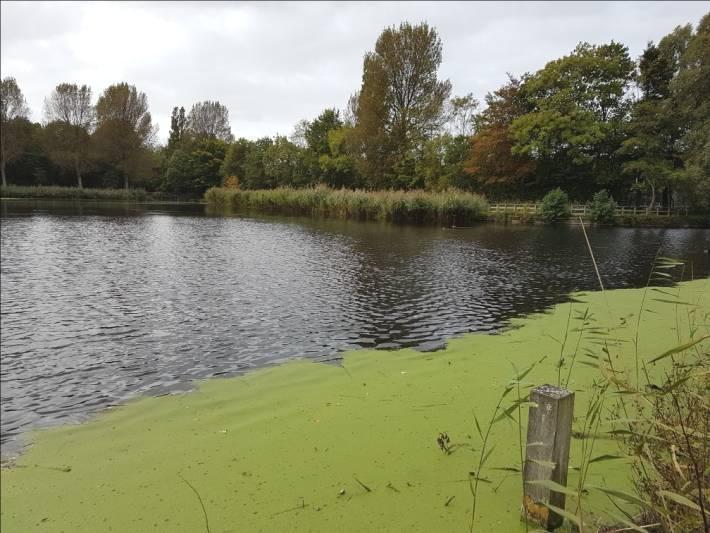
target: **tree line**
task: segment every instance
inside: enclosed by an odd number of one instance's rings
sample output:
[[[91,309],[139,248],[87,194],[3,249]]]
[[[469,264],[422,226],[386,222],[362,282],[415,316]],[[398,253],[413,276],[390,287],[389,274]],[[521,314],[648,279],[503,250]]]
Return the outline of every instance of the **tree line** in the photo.
[[[159,146],[145,93],[126,83],[109,86],[93,105],[91,89],[85,85],[60,83],[45,101],[44,123],[32,123],[21,91],[13,77],[2,79],[2,134],[0,156],[3,183],[105,187],[136,187],[198,197],[211,186],[252,189],[323,184],[336,188],[444,190],[454,188],[484,193],[491,199],[534,199],[559,186],[575,200],[586,200],[603,188],[625,203],[677,203],[708,208],[710,203],[710,12],[696,24],[677,27],[657,43],[650,42],[636,61],[625,45],[614,41],[603,44],[580,43],[570,54],[550,62],[536,72],[513,76],[500,88],[484,96],[484,106],[471,95],[453,96],[451,83],[439,77],[443,46],[437,31],[426,23],[414,25],[406,22],[385,29],[363,61],[361,86],[353,93],[343,109],[326,108],[313,120],[300,120],[289,137],[233,138],[227,107],[216,101],[196,102],[187,113],[183,106],[173,108],[168,143]]]

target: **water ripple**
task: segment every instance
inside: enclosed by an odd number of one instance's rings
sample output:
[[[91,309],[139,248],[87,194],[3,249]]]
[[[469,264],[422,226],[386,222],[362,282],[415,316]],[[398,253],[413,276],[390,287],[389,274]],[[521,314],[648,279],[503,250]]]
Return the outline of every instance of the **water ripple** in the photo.
[[[563,300],[568,291],[594,289],[597,282],[578,228],[480,226],[462,231],[333,221],[205,216],[201,207],[140,210],[134,207],[3,202],[1,231],[0,380],[2,384],[0,440],[4,454],[20,448],[19,435],[28,429],[83,419],[95,411],[141,393],[159,395],[188,389],[192,379],[233,374],[302,355],[321,361],[334,361],[343,350],[374,347],[436,349],[442,339],[472,331],[495,331],[512,317],[536,311]],[[650,264],[660,244],[665,254],[692,259],[695,277],[708,274],[707,243],[710,233],[704,230],[593,229],[590,235],[607,287],[639,286],[645,282]]]

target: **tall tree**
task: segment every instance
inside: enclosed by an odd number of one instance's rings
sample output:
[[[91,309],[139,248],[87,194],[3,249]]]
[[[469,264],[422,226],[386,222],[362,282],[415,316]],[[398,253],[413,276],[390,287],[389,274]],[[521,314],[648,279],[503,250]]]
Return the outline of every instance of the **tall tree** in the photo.
[[[547,188],[557,186],[570,187],[572,194],[583,195],[592,192],[597,185],[614,180],[620,173],[620,161],[616,154],[623,138],[622,125],[627,116],[630,103],[626,92],[634,76],[634,62],[629,58],[627,46],[613,42],[597,46],[581,42],[570,55],[550,62],[541,70],[527,78],[521,87],[522,94],[532,107],[532,111],[516,119],[510,127],[514,140],[513,153],[529,156],[538,162],[541,184]]]
[[[378,38],[373,52],[367,53],[364,59],[362,84],[358,99],[356,135],[359,146],[358,150],[364,173],[371,187],[406,186],[417,152],[442,124],[443,106],[451,91],[451,85],[448,80],[440,81],[436,75],[442,59],[442,43],[436,31],[425,23],[414,26],[406,22],[397,27],[386,28]]]
[[[626,137],[618,151],[622,155],[628,159],[623,163],[623,172],[635,180],[633,188],[649,192],[649,210],[657,201],[657,192],[667,190],[680,182],[683,177],[682,145],[679,141],[687,127],[687,121],[679,111],[672,96],[671,85],[680,68],[680,58],[686,49],[693,30],[689,25],[683,27],[678,27],[670,34],[666,36],[656,45],[650,41],[639,61],[638,85],[642,92],[640,99],[634,103],[629,123],[625,127]]]
[[[472,92],[462,96],[453,97],[448,100],[446,107],[446,116],[448,124],[448,134],[455,136],[464,136],[468,137],[473,134],[475,118],[475,113],[479,105],[478,101],[474,98]]]
[[[48,122],[45,132],[44,138],[48,153],[54,162],[60,166],[73,168],[76,174],[78,188],[82,188],[82,170],[86,163],[89,149],[89,133],[94,121],[94,109],[91,102],[92,96],[91,88],[85,85],[79,86],[75,84],[63,83],[57,86],[45,103],[45,116]]]
[[[705,208],[710,208],[710,12],[701,18],[679,61],[680,65],[678,74],[671,83],[671,92],[679,113],[687,123],[687,130],[681,139],[682,145],[686,147],[683,156],[686,176],[691,186],[689,197],[692,203]]]
[[[198,138],[210,138],[217,139],[227,142],[233,142],[233,137],[229,120],[229,116],[228,109],[217,101],[205,101],[194,104],[187,117],[187,128],[190,133]]]
[[[530,107],[520,93],[521,80],[509,76],[509,82],[485,97],[486,107],[475,119],[475,133],[471,140],[470,150],[465,165],[466,172],[470,174],[475,184],[489,194],[495,196],[520,196],[521,186],[530,178],[534,168],[534,162],[529,156],[511,153],[514,142],[510,129],[513,121],[530,111]]]
[[[167,147],[169,152],[175,149],[184,138],[187,127],[187,119],[185,113],[185,108],[181,106],[180,108],[176,107],[173,108],[171,116],[171,128],[169,134],[168,143]]]
[[[129,176],[145,171],[144,165],[148,161],[147,152],[153,141],[155,135],[146,95],[127,83],[121,83],[109,86],[99,98],[96,105],[97,128],[94,134],[96,151],[100,158],[114,166],[122,173],[125,189],[129,188]]]
[[[19,156],[27,139],[25,133],[29,110],[24,97],[14,77],[5,77],[0,84],[0,170],[3,186],[7,186],[6,171],[6,164]]]
[[[296,124],[293,131],[289,137],[289,139],[292,143],[300,148],[306,148],[308,144],[306,138],[306,133],[311,124],[307,119],[300,119]]]

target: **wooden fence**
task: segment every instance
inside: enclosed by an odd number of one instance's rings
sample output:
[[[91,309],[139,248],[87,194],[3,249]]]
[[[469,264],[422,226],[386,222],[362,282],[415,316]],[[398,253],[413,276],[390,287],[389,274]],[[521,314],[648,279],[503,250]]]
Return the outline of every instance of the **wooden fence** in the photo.
[[[615,216],[631,216],[651,214],[659,216],[688,215],[688,208],[684,206],[669,208],[658,206],[652,207],[650,210],[646,207],[634,206],[617,206],[615,210]],[[541,204],[537,203],[499,203],[489,205],[490,212],[494,214],[499,213],[510,213],[516,215],[523,215],[527,214],[532,215],[539,213]],[[572,204],[570,207],[572,216],[576,217],[580,216],[585,217],[591,214],[591,206],[583,204]]]

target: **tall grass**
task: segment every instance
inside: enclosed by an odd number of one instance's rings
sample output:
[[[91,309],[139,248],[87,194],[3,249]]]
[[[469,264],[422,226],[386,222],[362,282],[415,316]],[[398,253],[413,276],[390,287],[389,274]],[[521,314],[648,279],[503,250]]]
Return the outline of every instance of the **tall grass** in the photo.
[[[0,188],[0,197],[5,198],[20,198],[67,199],[113,200],[141,201],[148,199],[150,195],[143,189],[102,189],[50,186],[15,186],[12,185]]]
[[[298,189],[284,188],[265,190],[242,190],[222,188],[211,188],[205,194],[204,198],[208,205],[218,208],[249,209],[298,215],[314,215],[337,218],[364,220],[388,221],[402,223],[440,224],[462,226],[484,219],[488,209],[487,201],[481,195],[455,190],[437,193],[422,191],[373,191],[338,189],[319,187]]]
[[[692,301],[682,297],[680,285],[676,290],[651,284],[681,282],[692,265],[662,256],[659,251],[654,258],[635,321],[614,326],[598,325],[588,307],[574,316],[571,303],[559,356],[555,362],[559,385],[568,387],[576,363],[595,367],[600,371],[592,384],[586,410],[577,416],[575,436],[582,439],[578,462],[569,468],[577,472],[577,481],[568,487],[549,480],[524,480],[523,407],[530,405],[527,389],[533,385],[521,382],[531,369],[519,373],[504,389],[487,427],[482,430],[478,421],[473,417],[482,443],[476,472],[470,481],[472,497],[471,532],[475,524],[478,479],[495,445],[494,425],[508,417],[517,425],[520,464],[491,469],[521,475],[523,496],[526,483],[538,484],[567,496],[566,510],[543,502],[536,502],[563,517],[574,532],[610,532],[631,531],[669,533],[710,532],[710,362],[710,313],[700,313],[700,299]],[[677,345],[659,355],[640,349],[640,318],[651,301],[674,307]],[[633,491],[607,485],[590,483],[590,472],[598,463],[625,458],[632,464],[631,482]],[[633,361],[628,369],[615,364],[624,343],[615,333],[626,328],[633,345]],[[617,438],[619,454],[599,454],[596,444],[600,438]],[[602,507],[589,496],[596,493],[604,496],[615,508]],[[577,337],[571,355],[565,355],[570,334]],[[662,363],[666,365],[650,376],[646,366]],[[503,401],[513,389],[518,393],[508,406],[504,408]],[[587,341],[582,361],[576,361],[583,338]],[[686,328],[680,321],[680,313],[687,315]],[[600,289],[604,288],[595,262]],[[591,245],[587,241],[589,253],[595,261]],[[527,521],[527,511],[523,505],[523,519]]]

